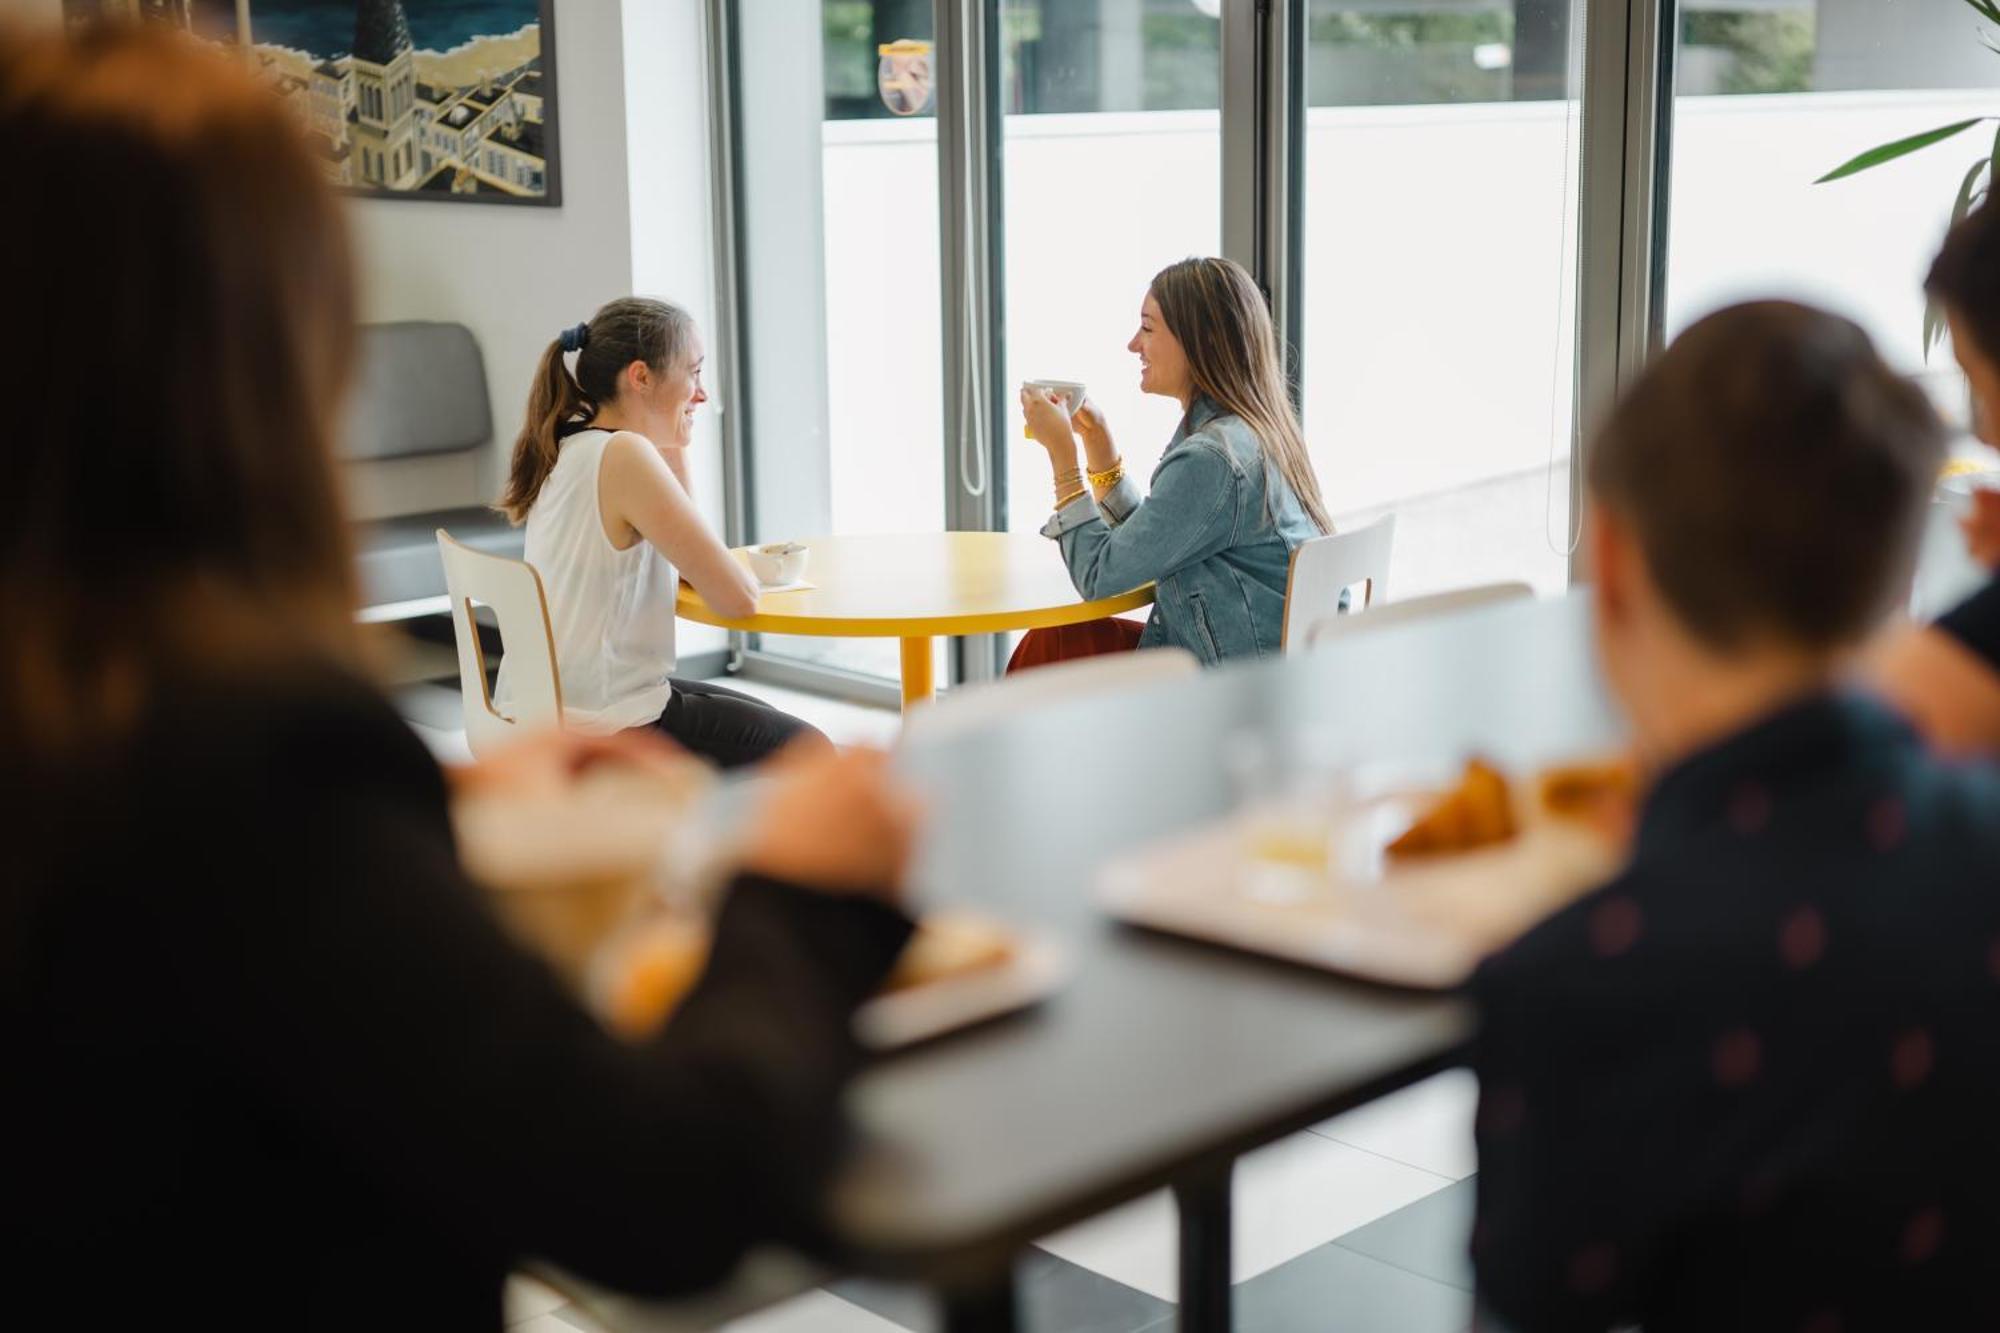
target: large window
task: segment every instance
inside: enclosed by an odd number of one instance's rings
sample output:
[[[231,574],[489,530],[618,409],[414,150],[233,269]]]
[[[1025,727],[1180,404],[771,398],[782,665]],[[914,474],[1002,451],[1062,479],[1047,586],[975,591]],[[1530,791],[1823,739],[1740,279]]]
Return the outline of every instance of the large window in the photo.
[[[912,61],[903,115],[891,114],[878,83],[878,47],[900,40],[927,42],[932,38],[931,5],[882,0],[760,0],[737,6],[742,313],[745,346],[750,530],[738,540],[806,539],[819,534],[941,530],[945,524],[937,122],[930,101],[930,65]],[[763,636],[763,653],[893,680],[899,671],[896,640]]]
[[[1682,0],[1677,16],[1664,324],[1669,335],[1722,305],[1749,298],[1785,296],[1835,309],[1864,325],[1893,365],[1918,376],[1948,420],[1969,428],[1967,390],[1946,342],[1932,342],[1921,284],[1966,183],[1982,186],[1986,173],[1967,174],[1997,151],[1990,122],[1934,146],[1823,185],[1815,182],[1870,148],[1994,112],[2000,80],[2000,35],[1958,0],[1906,5],[1876,0]],[[1978,584],[1984,573],[1968,559],[1948,510],[1936,508],[1926,536],[1914,600],[1919,613],[1936,613]],[[1980,456],[1982,448],[1965,438],[1959,453]]]
[[[1965,394],[1947,348],[1924,352],[1922,278],[1948,223],[1955,196],[1972,162],[1995,152],[1991,126],[1844,180],[1815,185],[1820,177],[1872,146],[1995,110],[2000,63],[1972,9],[1956,0],[1914,4],[1867,0],[1682,0],[1677,21],[1665,323],[1669,335],[1718,306],[1749,297],[1788,296],[1829,306],[1860,321],[1899,367],[1923,375],[1941,407],[1962,420]]]
[[[1082,380],[1109,417],[1131,470],[1148,473],[1178,420],[1176,403],[1141,397],[1126,344],[1150,275],[1186,254],[1224,253],[1249,265],[1271,293],[1289,335],[1312,458],[1339,526],[1397,515],[1391,596],[1511,579],[1556,592],[1570,579],[1578,401],[1596,411],[1658,341],[1724,302],[1791,295],[1849,312],[1960,417],[1966,395],[1944,347],[1925,348],[1921,279],[1970,167],[1995,152],[1992,124],[1844,181],[1813,182],[1873,145],[1996,111],[2000,37],[1959,0],[1017,0],[708,0],[734,27],[737,320],[748,379],[733,434],[751,486],[743,539],[966,526],[1038,527],[1049,511],[1048,468],[1022,434],[1013,394],[1023,378]],[[765,643],[768,652],[889,677],[894,644],[808,640]]]
[[[1340,528],[1394,512],[1397,524],[1390,592],[1397,597],[1487,582],[1521,580],[1549,593],[1567,582],[1570,520],[1568,467],[1575,392],[1575,246],[1579,183],[1583,0],[1313,0],[1308,9],[1305,118],[1302,373],[1306,434],[1321,484]]]

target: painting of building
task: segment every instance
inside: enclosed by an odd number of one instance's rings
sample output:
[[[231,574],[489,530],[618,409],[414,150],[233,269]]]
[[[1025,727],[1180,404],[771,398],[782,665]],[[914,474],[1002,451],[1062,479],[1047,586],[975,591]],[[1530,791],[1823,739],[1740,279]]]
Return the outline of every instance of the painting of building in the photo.
[[[560,204],[552,0],[484,0],[475,6],[444,0],[199,0],[64,0],[68,22],[142,21],[190,29],[202,36],[246,45],[261,75],[305,123],[329,178],[344,188],[377,197],[551,205]],[[247,9],[248,32],[241,30],[237,17]]]

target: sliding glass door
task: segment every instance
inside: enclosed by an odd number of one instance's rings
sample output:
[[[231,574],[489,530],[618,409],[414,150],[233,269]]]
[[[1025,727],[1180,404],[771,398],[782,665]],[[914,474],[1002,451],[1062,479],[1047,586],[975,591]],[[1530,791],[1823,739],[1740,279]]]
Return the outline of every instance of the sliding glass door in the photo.
[[[1547,593],[1566,586],[1571,528],[1569,466],[1576,378],[1575,260],[1580,173],[1584,5],[1566,0],[1310,0],[1306,32],[1302,371],[1304,419],[1315,466],[1339,528],[1393,513],[1397,523],[1390,591],[1395,598],[1497,581],[1524,581]]]
[[[932,12],[929,0],[759,0],[733,6],[736,258],[741,358],[735,435],[745,453],[746,527],[734,540],[761,542],[826,534],[941,530],[945,527],[938,142]],[[773,658],[892,682],[898,675],[898,641],[766,636],[754,647]]]
[[[1579,383],[1593,411],[1645,355],[1663,308],[1669,327],[1769,272],[1796,272],[1848,292],[1879,280],[1821,260],[1877,247],[1907,266],[1936,239],[1908,199],[1936,182],[1905,175],[1823,224],[1806,216],[1793,162],[1830,165],[1889,123],[1955,115],[1969,105],[1965,75],[1915,95],[1858,18],[1872,0],[1685,0],[1681,46],[1661,50],[1660,0],[707,0],[726,54],[728,147],[719,155],[734,263],[725,279],[740,371],[728,431],[742,482],[735,540],[950,528],[1036,529],[1050,512],[1049,469],[1023,433],[1014,394],[1024,378],[1082,381],[1109,417],[1130,471],[1148,474],[1178,420],[1177,404],[1141,396],[1127,342],[1152,273],[1186,255],[1222,253],[1245,263],[1275,300],[1323,489],[1341,528],[1396,514],[1391,596],[1516,579],[1555,592],[1570,580]],[[1672,263],[1655,264],[1651,204],[1658,67],[1682,70],[1681,137],[1673,155]],[[888,683],[897,668],[893,643],[766,639],[752,659]],[[1814,92],[1839,104],[1784,108],[1775,87],[1834,87],[1901,86],[1906,92]],[[1870,315],[1882,328],[1919,326],[1905,294]],[[991,668],[982,643],[946,668],[975,676]],[[1853,124],[1787,123],[1837,112]],[[1753,113],[1773,137],[1745,136]]]

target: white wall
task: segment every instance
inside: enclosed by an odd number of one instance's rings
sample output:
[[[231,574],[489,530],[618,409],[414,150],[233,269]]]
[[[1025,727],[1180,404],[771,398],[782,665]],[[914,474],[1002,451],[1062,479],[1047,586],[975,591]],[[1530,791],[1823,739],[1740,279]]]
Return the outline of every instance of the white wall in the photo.
[[[557,79],[563,204],[556,208],[358,199],[350,205],[360,265],[362,318],[371,321],[416,319],[460,321],[472,330],[485,354],[496,440],[488,456],[403,460],[350,469],[350,502],[362,517],[490,501],[499,491],[506,451],[520,423],[532,373],[540,354],[562,328],[586,318],[603,301],[629,292],[632,282],[632,236],[627,173],[623,26],[618,4],[593,3],[561,6],[556,25]]]

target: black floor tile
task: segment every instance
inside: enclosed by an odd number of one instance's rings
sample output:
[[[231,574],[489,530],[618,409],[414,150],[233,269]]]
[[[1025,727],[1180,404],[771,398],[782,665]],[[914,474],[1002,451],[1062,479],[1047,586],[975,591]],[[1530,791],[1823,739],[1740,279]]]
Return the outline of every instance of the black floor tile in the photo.
[[[1464,1333],[1472,1321],[1471,1293],[1415,1274],[1331,1242],[1235,1287],[1235,1333]]]
[[[1173,1305],[1038,1249],[1031,1249],[1017,1265],[1016,1288],[1026,1333],[1136,1333],[1170,1319]],[[940,1325],[939,1306],[930,1292],[920,1287],[862,1279],[849,1279],[830,1285],[827,1290],[914,1333],[936,1333]]]
[[[1160,1324],[1173,1313],[1173,1305],[1037,1248],[1019,1267],[1019,1282],[1025,1327],[1032,1333],[1133,1333]]]
[[[937,1333],[941,1320],[937,1303],[929,1291],[921,1287],[866,1278],[851,1278],[828,1284],[826,1290],[913,1333]]]
[[[1474,1284],[1467,1248],[1474,1219],[1475,1179],[1469,1178],[1427,1196],[1336,1239],[1335,1244],[1441,1283],[1471,1292]]]

